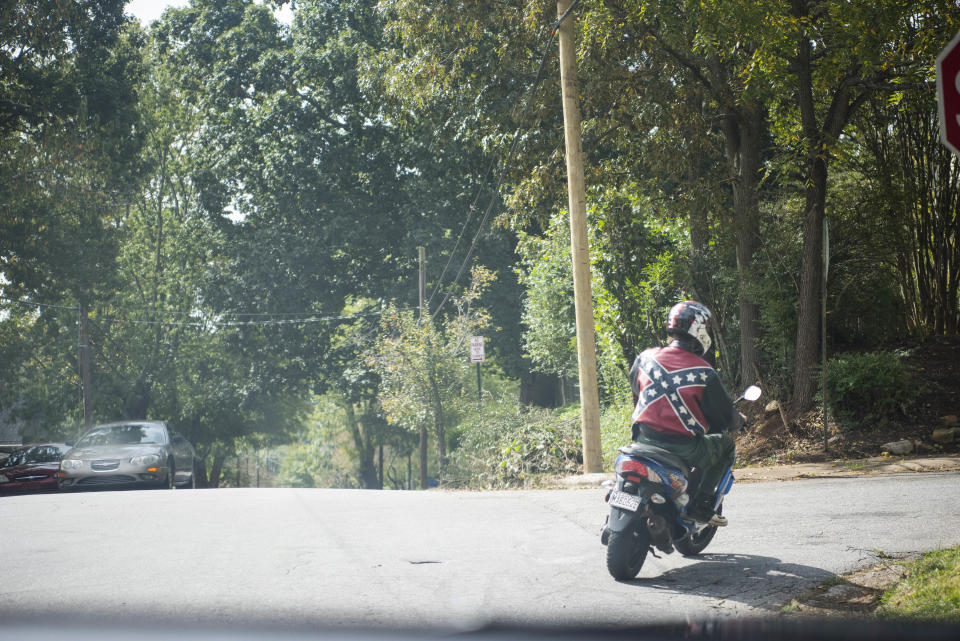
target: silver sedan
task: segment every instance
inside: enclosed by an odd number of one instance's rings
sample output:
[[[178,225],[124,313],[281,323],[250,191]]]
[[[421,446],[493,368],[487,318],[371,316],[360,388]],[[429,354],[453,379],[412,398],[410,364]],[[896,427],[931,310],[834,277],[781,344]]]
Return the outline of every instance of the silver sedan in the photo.
[[[172,430],[165,422],[151,421],[126,421],[98,425],[87,431],[63,457],[60,464],[59,484],[60,490],[75,490],[114,487],[195,487],[194,464],[195,450],[186,439]]]

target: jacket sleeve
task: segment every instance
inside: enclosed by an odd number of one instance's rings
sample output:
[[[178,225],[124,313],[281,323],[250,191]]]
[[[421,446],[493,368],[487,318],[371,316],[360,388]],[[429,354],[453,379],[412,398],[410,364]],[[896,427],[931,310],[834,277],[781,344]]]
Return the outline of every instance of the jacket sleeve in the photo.
[[[743,425],[743,420],[740,414],[736,409],[729,395],[723,386],[715,371],[707,382],[701,402],[701,408],[708,423],[710,433],[716,433],[728,431],[738,431]]]
[[[638,378],[640,369],[641,355],[639,355],[635,358],[628,375],[633,395],[633,403],[636,405],[640,391]]]

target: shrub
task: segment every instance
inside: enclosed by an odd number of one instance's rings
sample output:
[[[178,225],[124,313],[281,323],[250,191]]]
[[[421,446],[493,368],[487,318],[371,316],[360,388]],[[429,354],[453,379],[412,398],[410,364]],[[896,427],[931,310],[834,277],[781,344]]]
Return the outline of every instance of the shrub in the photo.
[[[826,379],[829,409],[841,428],[848,430],[861,430],[873,424],[882,423],[904,417],[915,398],[915,389],[908,367],[894,354],[887,351],[846,356],[829,361]]]
[[[619,454],[618,449],[630,443],[633,406],[630,398],[626,397],[606,408],[600,417],[603,460],[603,470],[612,472],[614,462]]]
[[[533,476],[545,474],[574,474],[579,472],[582,462],[579,415],[566,411],[559,412],[545,409],[510,407],[508,403],[484,406],[482,414],[474,414],[461,435],[460,446],[451,459],[447,474],[450,483],[461,486],[502,488],[524,486]]]

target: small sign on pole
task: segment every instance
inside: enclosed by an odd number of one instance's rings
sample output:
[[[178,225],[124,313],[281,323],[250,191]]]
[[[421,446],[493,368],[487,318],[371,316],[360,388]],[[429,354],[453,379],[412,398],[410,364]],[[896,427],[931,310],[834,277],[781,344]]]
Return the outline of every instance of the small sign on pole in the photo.
[[[473,336],[470,340],[470,350],[471,362],[478,362],[476,363],[484,362],[485,358],[484,343],[484,336]]]
[[[482,402],[482,390],[481,363],[485,360],[484,343],[484,337],[480,336],[472,336],[470,342],[471,362],[475,362],[477,365],[478,402]]]

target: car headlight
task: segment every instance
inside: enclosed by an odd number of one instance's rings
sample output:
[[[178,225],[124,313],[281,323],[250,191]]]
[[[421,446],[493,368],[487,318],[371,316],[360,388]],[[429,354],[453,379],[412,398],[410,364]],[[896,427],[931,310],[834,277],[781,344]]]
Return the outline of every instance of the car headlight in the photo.
[[[160,463],[161,457],[156,454],[151,454],[147,455],[139,456],[130,459],[130,463],[133,465],[151,466],[155,466]]]
[[[82,468],[83,462],[77,459],[63,459],[60,465],[61,471],[67,472],[73,470],[78,470]]]

